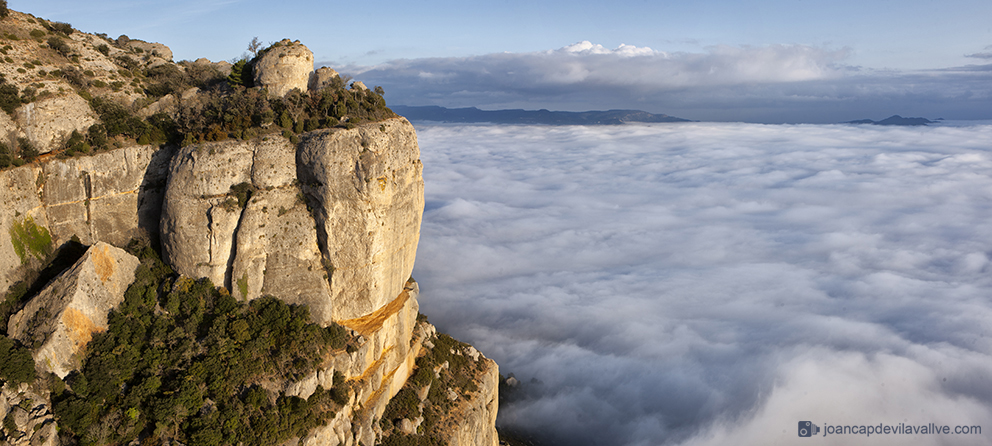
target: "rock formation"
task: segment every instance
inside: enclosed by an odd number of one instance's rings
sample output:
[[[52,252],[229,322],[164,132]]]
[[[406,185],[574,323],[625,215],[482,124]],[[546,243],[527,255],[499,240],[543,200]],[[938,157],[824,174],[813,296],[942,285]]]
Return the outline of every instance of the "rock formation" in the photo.
[[[36,369],[64,377],[72,370],[79,368],[82,352],[94,333],[107,330],[107,313],[123,301],[125,289],[134,280],[134,271],[138,264],[138,259],[118,248],[100,242],[90,247],[81,259],[72,267],[51,283],[19,312],[10,318],[7,332],[9,336],[33,347]]]
[[[424,205],[422,168],[415,130],[405,118],[393,117],[380,96],[356,81],[346,93],[337,73],[328,67],[313,71],[313,54],[301,43],[285,40],[262,52],[253,67],[254,84],[278,99],[294,89],[316,92],[330,88],[380,114],[321,115],[316,131],[285,111],[278,131],[268,117],[248,132],[200,135],[183,145],[134,145],[137,136],[127,134],[109,142],[105,151],[79,156],[63,151],[73,130],[83,133],[106,118],[88,98],[95,97],[129,105],[139,118],[177,120],[211,96],[187,86],[146,98],[151,68],[165,64],[164,73],[225,69],[208,61],[173,64],[168,46],[126,38],[113,40],[72,30],[61,37],[66,55],[35,41],[36,31],[49,33],[42,20],[13,10],[2,22],[19,40],[12,39],[8,53],[16,62],[0,66],[7,82],[38,97],[0,116],[0,141],[12,147],[28,140],[44,155],[0,165],[0,184],[7,189],[0,205],[0,295],[29,293],[6,302],[16,311],[9,317],[5,335],[18,341],[23,354],[30,348],[38,372],[64,377],[78,369],[92,335],[108,328],[108,313],[120,303],[140,261],[119,248],[140,237],[160,245],[164,260],[190,284],[189,278],[206,278],[242,302],[270,295],[289,303],[307,305],[314,321],[325,326],[340,324],[351,338],[347,346],[327,354],[309,376],[275,377],[259,385],[271,395],[307,397],[347,382],[348,400],[336,405],[336,418],[293,441],[302,445],[373,445],[388,435],[418,435],[428,424],[451,445],[496,445],[495,417],[498,370],[496,364],[465,344],[435,349],[442,342],[434,327],[419,315],[419,286],[411,279]],[[0,387],[0,418],[13,420],[0,426],[0,444],[58,444],[56,421],[44,376],[33,383]],[[440,379],[433,392],[419,383],[420,415],[382,421],[397,392],[413,392],[412,373],[428,369]],[[47,283],[28,285],[51,260],[54,249],[74,239],[89,247],[84,256]],[[453,364],[424,363],[428,355],[457,355],[463,376],[455,385]],[[424,409],[432,404],[447,408],[443,415],[431,417]],[[32,65],[32,71],[9,68]],[[48,76],[58,69],[64,76]]]
[[[69,93],[53,97],[43,99],[24,105],[17,110],[17,124],[23,131],[26,137],[42,152],[48,152],[60,145],[65,137],[75,131],[84,131],[98,121],[85,99],[76,94]]]
[[[83,244],[91,244],[101,241],[120,246],[141,233],[157,234],[168,163],[174,150],[145,146],[133,146],[87,157],[51,160],[41,165],[28,165],[0,172],[0,184],[7,188],[5,199],[0,204],[0,294],[5,293],[11,285],[25,277],[25,271],[20,264],[34,262],[41,259],[22,261],[16,253],[11,231],[14,224],[23,223],[28,216],[40,227],[51,233],[52,246],[58,246],[76,236]]]
[[[284,39],[271,47],[259,57],[254,66],[254,81],[256,86],[267,89],[270,95],[280,97],[294,89],[306,91],[311,74],[314,70],[314,61],[312,52],[298,41],[293,42],[288,39]]]
[[[322,67],[315,70],[310,76],[307,87],[309,91],[316,91],[327,87],[332,84],[335,79],[340,77],[336,71],[328,67]]]
[[[424,203],[422,169],[414,128],[403,118],[365,125],[346,131],[319,131],[311,134],[301,142],[298,154],[300,181],[307,195],[313,198],[318,238],[325,256],[333,270],[332,278],[334,314],[338,319],[350,319],[376,311],[398,295],[413,269]]]
[[[47,392],[38,392],[26,383],[19,386],[5,386],[0,389],[0,419],[10,421],[14,428],[9,431],[0,430],[0,444],[14,446],[55,446],[59,444],[57,424],[49,404],[49,396]]]

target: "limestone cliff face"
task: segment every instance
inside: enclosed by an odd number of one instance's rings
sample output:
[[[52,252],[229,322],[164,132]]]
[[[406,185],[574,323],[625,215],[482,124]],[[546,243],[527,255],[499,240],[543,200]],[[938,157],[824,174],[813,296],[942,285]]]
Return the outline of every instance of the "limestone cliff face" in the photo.
[[[126,38],[110,39],[73,30],[61,35],[64,47],[35,42],[32,31],[48,32],[40,19],[14,11],[2,20],[9,38],[4,55],[15,62],[0,65],[0,74],[30,100],[7,112],[0,111],[0,142],[19,149],[18,162],[28,161],[31,145],[43,155],[27,164],[0,170],[4,199],[0,201],[0,296],[44,266],[55,248],[75,238],[89,248],[85,256],[30,298],[9,320],[6,334],[31,347],[38,370],[63,377],[79,366],[81,354],[94,333],[107,329],[107,313],[121,302],[139,261],[119,248],[138,236],[160,244],[165,261],[179,273],[194,278],[206,277],[242,301],[271,295],[290,303],[307,305],[316,323],[343,325],[358,339],[324,360],[317,371],[300,379],[262,383],[273,393],[309,397],[319,386],[330,390],[343,375],[351,399],[330,423],[297,440],[300,445],[373,445],[385,438],[383,428],[398,420],[382,420],[392,398],[409,385],[410,377],[438,338],[435,328],[419,317],[419,287],[411,280],[424,205],[422,167],[414,128],[404,117],[368,122],[392,114],[379,102],[386,114],[363,115],[360,108],[335,117],[331,127],[285,138],[267,124],[254,123],[255,138],[188,145],[184,147],[121,146],[140,139],[111,138],[98,154],[73,157],[62,153],[73,130],[85,133],[101,120],[89,98],[114,100],[143,118],[162,112],[179,122],[180,113],[208,97],[196,88],[174,90],[160,98],[145,96],[158,80],[149,69],[169,64],[159,75],[176,71],[196,74],[225,68],[207,61],[173,65],[168,47]],[[448,383],[437,404],[446,408],[443,438],[452,445],[496,445],[496,363],[460,346],[457,355],[472,355],[474,391]],[[313,71],[313,54],[301,43],[286,40],[266,50],[253,64],[254,83],[278,98],[295,89],[312,92],[341,87],[342,79],[329,67]],[[50,399],[27,410],[25,401],[48,399],[28,384],[0,389],[0,418],[13,413],[16,433],[0,425],[0,444],[59,444]],[[415,421],[405,420],[400,431],[416,435]],[[353,83],[352,92],[368,90],[361,82]],[[425,393],[421,404],[431,404]]]
[[[298,156],[300,182],[308,197],[312,196],[318,236],[325,257],[333,268],[332,283],[334,314],[337,319],[351,319],[376,311],[398,295],[413,270],[424,203],[423,192],[422,167],[414,129],[404,118],[359,126],[351,130],[314,132],[302,141]]]
[[[424,202],[420,160],[414,130],[407,120],[399,118],[350,129],[332,129],[308,133],[298,149],[278,135],[264,140],[211,143],[184,147],[171,162],[161,219],[162,243],[166,259],[178,272],[194,277],[206,277],[229,288],[233,294],[247,300],[270,294],[291,303],[308,304],[315,319],[322,324],[360,317],[374,312],[399,296],[412,271]],[[248,191],[238,201],[237,188]]]
[[[296,182],[295,147],[284,138],[277,136],[261,140],[220,142],[186,147],[172,160],[161,218],[163,254],[178,272],[194,277],[209,277],[215,284],[227,286],[240,299],[253,299],[265,294],[274,295],[292,303],[309,304],[314,318],[326,324],[333,320],[328,300],[329,288],[322,265],[312,218],[299,194]],[[242,203],[231,193],[232,187],[241,184],[246,188]]]
[[[4,200],[0,201],[0,294],[5,293],[12,284],[24,278],[25,272],[22,264],[38,264],[39,258],[20,258],[15,249],[16,237],[12,237],[12,228],[30,218],[36,225],[51,233],[51,246],[58,246],[75,236],[87,245],[102,241],[121,247],[139,233],[158,234],[158,216],[161,208],[168,163],[173,150],[144,146],[135,146],[86,157],[65,159],[54,159],[40,165],[31,164],[0,172],[0,182],[6,189]]]
[[[498,393],[499,375],[497,363],[487,358],[482,358],[483,364],[483,371],[477,380],[479,390],[462,401],[450,415],[451,422],[454,427],[448,440],[449,446],[497,446],[499,442],[498,435],[494,427],[496,422],[498,403]]]

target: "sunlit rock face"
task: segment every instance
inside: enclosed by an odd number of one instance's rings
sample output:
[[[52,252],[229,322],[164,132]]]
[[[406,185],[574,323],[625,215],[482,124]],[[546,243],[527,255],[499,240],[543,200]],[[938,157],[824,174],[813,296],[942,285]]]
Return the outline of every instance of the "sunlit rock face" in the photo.
[[[178,272],[194,277],[208,277],[216,284],[228,287],[233,295],[247,300],[269,294],[289,302],[309,305],[314,318],[321,323],[360,317],[380,309],[400,294],[413,269],[424,202],[422,172],[414,129],[405,119],[399,118],[348,129],[330,129],[306,134],[298,149],[284,138],[276,136],[248,141],[231,141],[187,146],[172,161],[161,218],[163,253]]]
[[[424,204],[422,170],[414,127],[402,117],[375,123],[362,125],[350,130],[327,130],[314,132],[302,141],[297,155],[299,181],[307,197],[311,200],[317,225],[317,236],[332,274],[333,311],[336,319],[349,319],[369,314],[397,297],[413,270]]]
[[[140,262],[137,258],[120,249],[101,242],[91,246],[75,264],[50,284],[19,312],[11,317],[8,326],[8,334],[26,345],[35,347],[33,355],[38,369],[64,377],[72,370],[78,369],[82,352],[94,333],[105,331],[108,327],[108,312],[123,301],[125,291],[134,278],[134,272]]]
[[[254,85],[267,89],[270,96],[281,97],[293,89],[297,89],[306,92],[311,75],[314,70],[314,61],[312,52],[298,41],[292,41],[285,39],[266,51],[256,62],[254,68]]]

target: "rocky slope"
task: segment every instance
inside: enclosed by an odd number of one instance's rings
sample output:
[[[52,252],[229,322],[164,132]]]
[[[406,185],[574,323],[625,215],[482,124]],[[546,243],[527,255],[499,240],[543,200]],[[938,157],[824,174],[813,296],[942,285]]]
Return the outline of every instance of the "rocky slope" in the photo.
[[[88,34],[12,10],[0,22],[3,84],[12,110],[0,114],[0,153],[12,166],[0,171],[0,182],[7,190],[0,206],[0,290],[5,334],[30,350],[39,379],[22,385],[6,379],[0,400],[0,441],[12,444],[57,444],[58,414],[51,414],[50,389],[81,366],[89,339],[107,329],[107,313],[120,304],[139,261],[120,249],[136,236],[160,243],[164,259],[179,275],[208,279],[242,302],[270,295],[289,303],[307,305],[315,323],[345,326],[356,341],[326,358],[312,374],[298,379],[274,379],[261,383],[272,398],[279,395],[307,398],[319,389],[335,388],[343,377],[351,393],[331,422],[294,441],[309,445],[370,445],[399,438],[426,439],[414,426],[432,426],[429,434],[455,445],[494,445],[498,366],[469,346],[452,344],[435,353],[440,337],[419,313],[419,287],[411,279],[424,203],[422,171],[415,131],[407,120],[399,117],[369,121],[339,106],[335,116],[304,118],[292,107],[269,119],[264,108],[252,128],[185,135],[186,144],[137,144],[155,137],[160,122],[186,123],[199,118],[188,113],[232,91],[250,98],[255,90],[273,97],[350,98],[377,100],[357,81],[350,92],[328,90],[342,83],[333,69],[313,70],[313,55],[299,42],[283,41],[264,52],[250,66],[255,89],[223,84],[208,92],[193,88],[179,94],[154,95],[176,73],[189,77],[230,73],[231,66],[203,61],[174,64],[165,45]],[[419,415],[388,420],[397,394],[417,386],[409,377],[430,367],[435,391],[421,391]],[[53,266],[56,249],[74,240],[90,248],[67,268]],[[121,109],[136,116],[123,121],[144,131],[114,135],[110,129]],[[426,360],[440,354],[458,356],[440,365]],[[104,150],[91,152],[90,144],[105,143]]]

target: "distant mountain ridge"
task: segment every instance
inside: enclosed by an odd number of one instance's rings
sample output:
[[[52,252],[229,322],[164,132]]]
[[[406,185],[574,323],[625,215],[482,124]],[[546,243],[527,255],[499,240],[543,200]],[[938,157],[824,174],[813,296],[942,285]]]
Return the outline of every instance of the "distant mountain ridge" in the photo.
[[[674,122],[691,122],[693,121],[663,114],[654,114],[639,110],[617,110],[576,112],[540,110],[506,109],[502,110],[481,110],[475,107],[450,109],[438,106],[400,106],[389,107],[395,112],[412,120],[432,121],[456,123],[479,123],[486,122],[504,124],[584,125],[616,125],[628,122],[646,122],[651,123]]]
[[[845,122],[847,124],[864,124],[898,126],[918,126],[936,123],[939,121],[932,121],[928,119],[920,117],[902,117],[899,115],[894,115],[880,121],[874,121],[869,119],[865,119]]]

